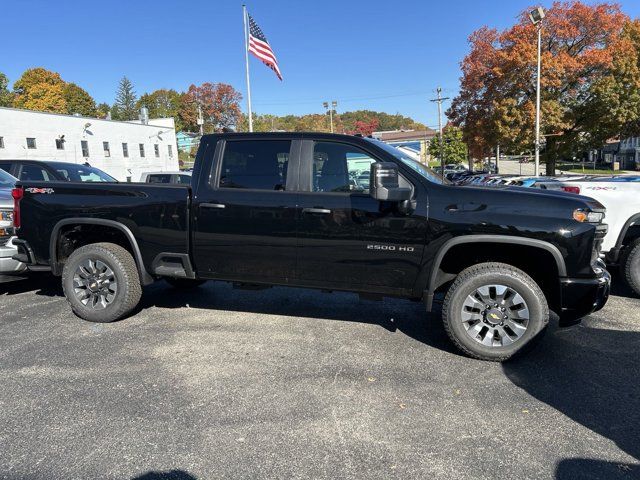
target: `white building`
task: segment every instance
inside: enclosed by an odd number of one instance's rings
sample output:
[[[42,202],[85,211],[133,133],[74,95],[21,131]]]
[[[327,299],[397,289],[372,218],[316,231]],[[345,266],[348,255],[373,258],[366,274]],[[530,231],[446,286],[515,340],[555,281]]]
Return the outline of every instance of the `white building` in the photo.
[[[62,161],[74,163],[88,163],[104,171],[120,181],[138,181],[142,173],[148,171],[175,171],[179,168],[174,118],[150,119],[147,124],[140,121],[126,122],[7,108],[0,108],[0,159],[26,159]]]

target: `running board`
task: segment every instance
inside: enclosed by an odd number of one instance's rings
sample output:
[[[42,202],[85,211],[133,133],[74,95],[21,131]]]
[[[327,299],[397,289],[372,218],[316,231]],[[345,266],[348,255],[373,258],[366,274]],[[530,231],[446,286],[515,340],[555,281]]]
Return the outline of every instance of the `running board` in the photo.
[[[186,254],[178,254],[169,252],[165,252],[157,255],[154,260],[151,268],[153,275],[164,277],[195,279],[195,273],[192,267],[189,256]]]

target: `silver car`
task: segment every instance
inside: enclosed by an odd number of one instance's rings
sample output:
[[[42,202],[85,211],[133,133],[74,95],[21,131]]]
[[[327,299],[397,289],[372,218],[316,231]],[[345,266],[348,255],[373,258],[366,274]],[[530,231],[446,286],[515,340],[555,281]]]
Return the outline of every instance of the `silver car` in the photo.
[[[12,176],[0,169],[0,282],[7,279],[7,274],[18,274],[26,270],[26,266],[12,258],[17,252],[17,248],[13,245],[14,236],[13,215],[13,199],[11,195],[11,189],[15,186],[16,179]]]

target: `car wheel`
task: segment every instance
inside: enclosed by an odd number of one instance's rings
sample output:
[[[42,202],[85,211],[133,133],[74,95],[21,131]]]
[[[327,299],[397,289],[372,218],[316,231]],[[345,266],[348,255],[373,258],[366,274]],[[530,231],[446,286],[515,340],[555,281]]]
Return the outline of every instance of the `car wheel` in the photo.
[[[640,239],[637,239],[624,249],[620,263],[621,273],[629,287],[633,290],[636,295],[640,295]]]
[[[459,274],[447,292],[443,305],[443,321],[446,332],[455,345],[465,354],[478,359],[490,361],[503,361],[508,359],[534,340],[541,337],[549,321],[549,311],[545,296],[535,281],[521,270],[509,265],[500,263],[483,263],[467,268]]]
[[[88,321],[104,323],[115,321],[123,317],[132,311],[140,300],[142,291],[138,272],[135,261],[130,253],[119,245],[108,243],[97,243],[84,246],[74,251],[65,264],[62,276],[62,284],[65,295],[75,314]]]
[[[189,289],[198,287],[206,283],[206,280],[200,280],[180,278],[166,277],[163,279],[173,287],[179,289]]]

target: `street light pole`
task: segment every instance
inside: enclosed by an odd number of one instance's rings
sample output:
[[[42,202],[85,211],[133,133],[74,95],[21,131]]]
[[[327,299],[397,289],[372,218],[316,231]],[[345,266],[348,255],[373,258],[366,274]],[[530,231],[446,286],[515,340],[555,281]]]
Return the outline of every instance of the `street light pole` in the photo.
[[[535,176],[539,176],[540,156],[540,101],[541,79],[541,38],[542,22],[545,17],[545,12],[542,7],[538,7],[529,13],[530,20],[537,29],[537,64],[536,87],[536,98],[535,143]]]
[[[540,22],[537,26],[537,66],[536,89],[536,120],[535,133],[536,137],[535,142],[535,176],[539,177],[540,159],[540,108],[541,99],[540,101],[541,79],[541,35],[542,25]]]
[[[333,115],[333,111],[337,106],[337,101],[333,100],[331,103],[327,102],[323,102],[323,107],[328,111],[330,118],[330,132],[334,134]]]

